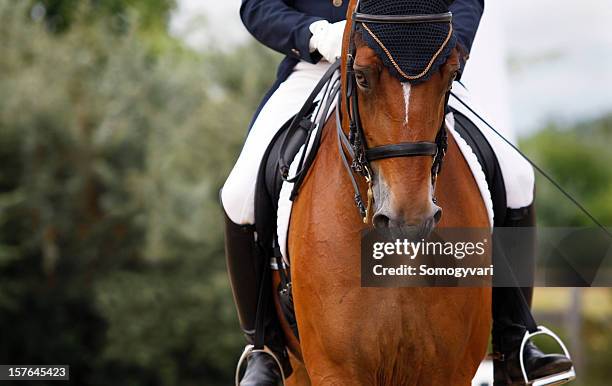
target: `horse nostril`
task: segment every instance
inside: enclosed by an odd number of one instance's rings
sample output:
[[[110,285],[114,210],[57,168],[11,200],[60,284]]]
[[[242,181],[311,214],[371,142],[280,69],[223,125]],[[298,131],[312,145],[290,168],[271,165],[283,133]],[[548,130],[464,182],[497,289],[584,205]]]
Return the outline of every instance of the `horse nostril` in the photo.
[[[373,216],[373,222],[374,228],[379,229],[388,228],[389,226],[390,218],[385,215],[381,214],[377,214]]]
[[[437,208],[434,213],[433,218],[436,225],[440,220],[442,215],[442,210],[441,208]]]

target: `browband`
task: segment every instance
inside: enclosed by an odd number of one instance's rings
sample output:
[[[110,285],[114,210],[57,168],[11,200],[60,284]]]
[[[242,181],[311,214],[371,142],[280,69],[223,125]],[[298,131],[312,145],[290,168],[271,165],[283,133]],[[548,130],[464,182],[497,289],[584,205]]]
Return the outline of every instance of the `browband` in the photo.
[[[413,15],[409,16],[401,15],[374,15],[355,12],[352,19],[356,22],[384,23],[395,24],[411,24],[452,22],[452,12],[449,12],[437,14]]]

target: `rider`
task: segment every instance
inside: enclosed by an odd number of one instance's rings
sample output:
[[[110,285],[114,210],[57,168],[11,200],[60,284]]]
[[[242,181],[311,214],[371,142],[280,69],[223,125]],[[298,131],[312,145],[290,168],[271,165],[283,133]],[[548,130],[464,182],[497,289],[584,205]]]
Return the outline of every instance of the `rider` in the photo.
[[[251,123],[249,134],[239,157],[221,192],[222,203],[226,216],[225,234],[227,265],[240,323],[248,342],[253,344],[260,275],[264,259],[256,252],[254,227],[254,207],[255,183],[260,163],[265,151],[278,129],[299,110],[314,87],[331,63],[340,57],[348,0],[242,0],[240,12],[243,23],[252,35],[266,46],[287,55],[278,68],[276,82],[265,96]],[[519,361],[519,347],[526,329],[519,313],[509,307],[517,293],[505,288],[493,288],[493,348],[506,359],[496,365],[496,378],[522,379]],[[496,226],[531,226],[533,219],[533,170],[525,161],[513,161],[511,172],[503,171],[506,190],[520,191],[522,199],[515,202],[508,201],[508,209],[502,223],[496,222]],[[448,7],[453,14],[453,29],[457,39],[457,46],[462,57],[462,69],[470,51],[483,12],[484,0],[456,0]],[[572,363],[567,357],[555,354],[546,355],[531,343],[526,346],[524,354],[527,372],[531,379],[558,373],[569,369]],[[272,356],[257,352],[248,357],[246,373],[240,385],[276,385],[281,375]],[[281,334],[274,318],[266,319],[265,344],[275,352],[287,375],[291,370]],[[530,304],[533,288],[522,288],[525,297]],[[463,93],[468,93],[461,84],[456,83]],[[496,151],[498,158],[502,156],[501,151]]]

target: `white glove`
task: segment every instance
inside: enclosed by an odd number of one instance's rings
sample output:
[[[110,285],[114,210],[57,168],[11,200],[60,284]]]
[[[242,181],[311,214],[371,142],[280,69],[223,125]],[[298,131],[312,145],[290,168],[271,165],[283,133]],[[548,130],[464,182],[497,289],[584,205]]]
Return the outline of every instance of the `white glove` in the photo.
[[[345,27],[346,20],[334,23],[330,23],[325,20],[320,20],[311,24],[309,28],[312,34],[309,44],[310,51],[311,53],[317,50],[325,60],[331,63],[335,62],[341,55],[343,35]]]

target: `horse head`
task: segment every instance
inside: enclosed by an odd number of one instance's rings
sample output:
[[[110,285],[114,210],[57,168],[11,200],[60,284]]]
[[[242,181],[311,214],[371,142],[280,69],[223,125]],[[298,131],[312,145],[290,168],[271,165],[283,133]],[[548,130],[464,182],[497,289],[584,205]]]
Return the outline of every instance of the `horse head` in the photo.
[[[344,41],[343,75],[347,93],[352,96],[346,99],[342,109],[354,122],[363,137],[361,141],[366,153],[372,149],[387,151],[387,155],[373,160],[368,156],[367,165],[371,170],[373,201],[371,213],[373,225],[378,228],[415,226],[427,234],[441,218],[442,212],[434,197],[437,169],[433,164],[441,160],[440,147],[441,135],[448,92],[460,66],[446,2],[440,0],[438,5],[418,5],[413,11],[414,3],[403,1],[379,2],[368,0],[351,4]],[[425,144],[437,144],[434,154],[405,151],[401,154],[393,153],[393,147],[410,146]],[[415,39],[416,45],[411,45],[409,35],[402,41],[402,28],[406,33],[430,34],[433,43],[425,42],[430,51],[419,46],[424,41]],[[410,18],[428,16],[430,21],[411,22]]]

